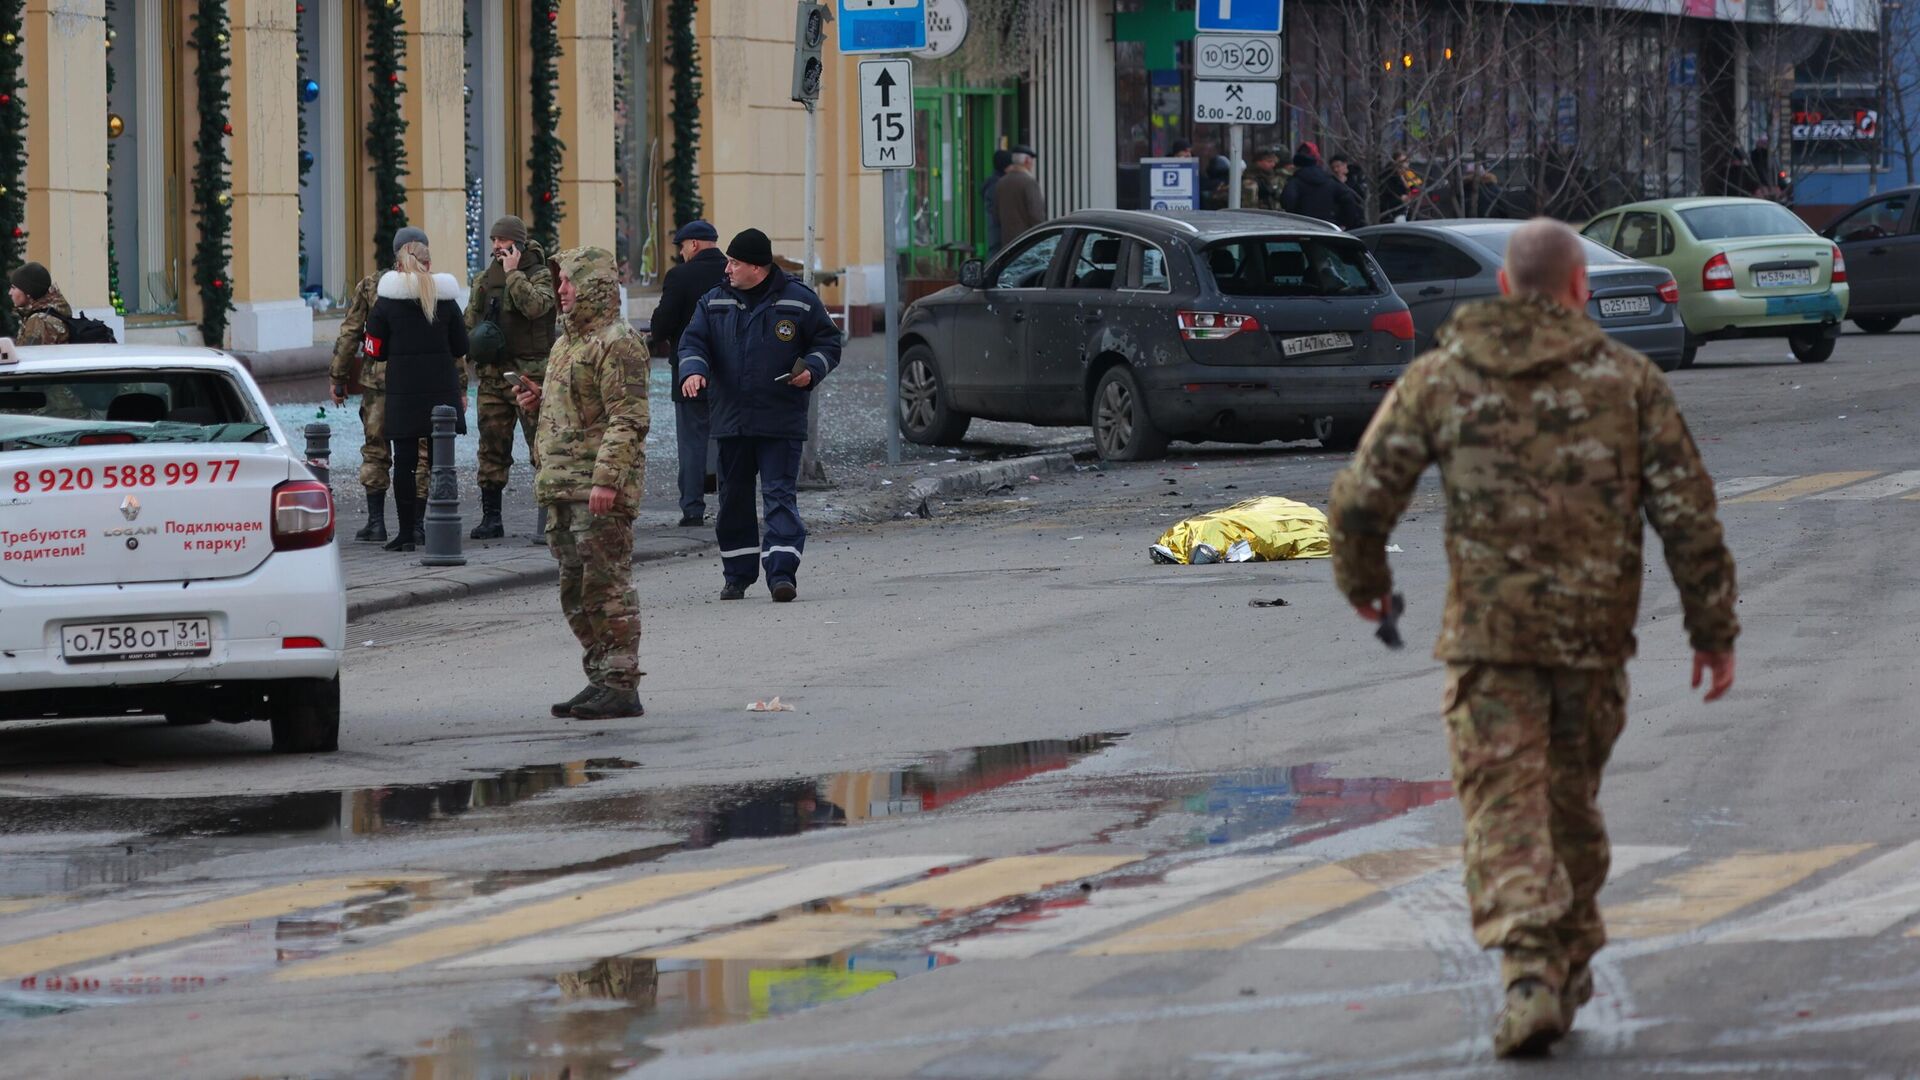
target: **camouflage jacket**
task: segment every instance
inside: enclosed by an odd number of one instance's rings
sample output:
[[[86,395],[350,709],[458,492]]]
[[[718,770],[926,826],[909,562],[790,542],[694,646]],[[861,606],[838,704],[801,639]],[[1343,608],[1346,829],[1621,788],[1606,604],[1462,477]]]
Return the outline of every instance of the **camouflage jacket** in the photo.
[[[555,260],[573,284],[576,298],[572,310],[561,319],[562,335],[547,361],[537,424],[539,467],[534,484],[538,503],[586,502],[594,486],[616,489],[615,515],[631,516],[637,511],[644,483],[645,441],[650,422],[648,395],[649,356],[643,337],[620,317],[617,271],[613,255],[600,248],[577,248],[560,253]]]
[[[71,317],[73,313],[69,303],[56,285],[43,296],[17,308],[16,313],[20,321],[16,343],[22,345],[46,345],[67,344],[70,335],[67,325],[56,314]]]
[[[1643,356],[1610,340],[1588,319],[1542,299],[1521,297],[1466,306],[1439,333],[1436,349],[1415,360],[1390,392],[1351,463],[1334,481],[1330,518],[1336,585],[1355,604],[1382,597],[1392,590],[1384,544],[1428,462],[1438,462],[1447,512],[1446,541],[1451,577],[1436,655],[1440,660],[1590,668],[1617,665],[1632,655],[1642,572],[1642,512],[1660,536],[1683,603],[1686,629],[1695,650],[1728,651],[1737,635],[1735,568],[1717,519],[1714,489],[1664,376]]]
[[[380,273],[376,272],[363,278],[355,287],[335,342],[330,369],[330,379],[334,384],[345,385],[353,381],[355,360],[363,345],[365,325],[375,302]],[[377,362],[363,365],[358,379],[364,388],[377,391],[385,388],[384,364]]]
[[[507,342],[500,366],[538,381],[544,370],[552,343],[557,306],[556,283],[547,265],[547,257],[537,243],[529,243],[523,250],[519,269],[507,272],[498,258],[490,260],[487,269],[474,280],[464,318],[470,332],[486,317],[489,304],[495,296],[502,300],[498,322]]]

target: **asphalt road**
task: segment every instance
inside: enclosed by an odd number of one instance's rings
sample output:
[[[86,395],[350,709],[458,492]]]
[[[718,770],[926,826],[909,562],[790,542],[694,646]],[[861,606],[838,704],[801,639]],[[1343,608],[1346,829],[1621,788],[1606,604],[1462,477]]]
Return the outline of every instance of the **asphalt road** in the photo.
[[[637,577],[647,623],[643,720],[596,725],[547,719],[545,705],[577,689],[577,652],[544,589],[395,613],[354,626],[342,752],[325,758],[272,758],[263,725],[170,730],[146,720],[12,726],[0,731],[0,1069],[8,1075],[484,1077],[1500,1077],[1486,1038],[1498,1002],[1492,964],[1468,934],[1431,644],[1444,580],[1440,517],[1431,476],[1396,539],[1410,649],[1385,652],[1332,591],[1325,562],[1169,567],[1150,564],[1146,547],[1179,517],[1260,493],[1321,501],[1341,458],[1307,447],[1207,447],[938,506],[933,517],[812,538],[797,604],[715,603],[719,569],[703,558],[649,565]],[[1631,714],[1602,796],[1617,850],[1597,997],[1540,1075],[1910,1076],[1920,1052],[1920,806],[1911,778],[1920,469],[1920,337],[1847,337],[1829,364],[1795,365],[1782,344],[1715,345],[1674,382],[1717,481],[1743,588],[1739,684],[1723,704],[1696,700],[1675,595],[1652,543]],[[795,712],[746,712],[776,694]]]

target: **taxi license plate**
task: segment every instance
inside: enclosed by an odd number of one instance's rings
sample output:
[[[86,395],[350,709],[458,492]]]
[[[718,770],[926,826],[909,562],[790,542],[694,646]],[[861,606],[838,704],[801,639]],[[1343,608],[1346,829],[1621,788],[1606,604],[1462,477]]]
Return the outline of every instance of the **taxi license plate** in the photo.
[[[1609,318],[1613,317],[1651,314],[1651,299],[1644,296],[1598,300],[1600,316]]]
[[[68,624],[61,628],[62,655],[67,663],[119,662],[205,656],[211,653],[210,623],[207,618],[162,619]]]
[[[1353,343],[1350,333],[1328,333],[1316,335],[1288,338],[1282,341],[1281,345],[1284,355],[1292,357],[1324,352],[1350,349]]]
[[[1763,288],[1809,286],[1813,284],[1813,272],[1811,268],[1779,270],[1756,270],[1754,276],[1756,285]]]

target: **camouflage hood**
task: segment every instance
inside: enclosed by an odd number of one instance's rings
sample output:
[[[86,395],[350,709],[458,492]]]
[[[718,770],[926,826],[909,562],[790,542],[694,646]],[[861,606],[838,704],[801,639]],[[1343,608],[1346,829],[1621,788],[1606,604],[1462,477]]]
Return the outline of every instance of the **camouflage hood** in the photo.
[[[1466,365],[1493,376],[1514,376],[1561,366],[1591,356],[1608,342],[1603,331],[1587,317],[1537,295],[1507,296],[1462,307],[1436,335],[1437,346],[1458,356]]]
[[[22,318],[38,312],[49,311],[70,317],[73,313],[69,303],[56,285],[51,287],[44,295],[36,299],[29,299],[25,304],[18,306],[16,310]]]
[[[609,251],[595,247],[582,247],[559,252],[553,261],[559,272],[572,281],[576,297],[572,310],[564,316],[566,334],[572,336],[584,336],[603,328],[619,318],[620,302],[617,262]]]

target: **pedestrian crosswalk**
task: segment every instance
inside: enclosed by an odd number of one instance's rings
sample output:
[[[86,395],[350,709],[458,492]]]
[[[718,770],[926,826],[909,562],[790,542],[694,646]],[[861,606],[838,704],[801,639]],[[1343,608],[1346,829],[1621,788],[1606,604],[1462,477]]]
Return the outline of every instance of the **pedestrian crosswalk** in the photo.
[[[479,895],[446,886],[446,874],[342,875],[211,891],[152,889],[112,899],[50,903],[10,898],[0,910],[0,977],[26,986],[81,975],[138,977],[141,957],[170,970],[188,970],[195,954],[238,926],[280,923],[271,940],[302,939],[251,970],[288,983],[415,972],[568,971],[615,955],[669,961],[803,961],[854,951],[886,953],[889,940],[907,940],[944,963],[1260,950],[1366,952],[1458,949],[1469,919],[1457,848],[1408,848],[1326,859],[1293,853],[1039,854],[980,859],[966,854],[892,855],[805,864],[599,872]],[[1637,950],[1790,941],[1920,937],[1920,842],[1890,845],[1848,843],[1781,851],[1698,852],[1678,846],[1618,845],[1603,908],[1611,937]],[[408,893],[435,894],[453,899],[360,931],[355,913]]]
[[[1773,504],[1792,502],[1854,502],[1884,500],[1920,501],[1920,470],[1878,471],[1828,471],[1803,475],[1764,475],[1732,477],[1716,482],[1716,494],[1722,505]]]

